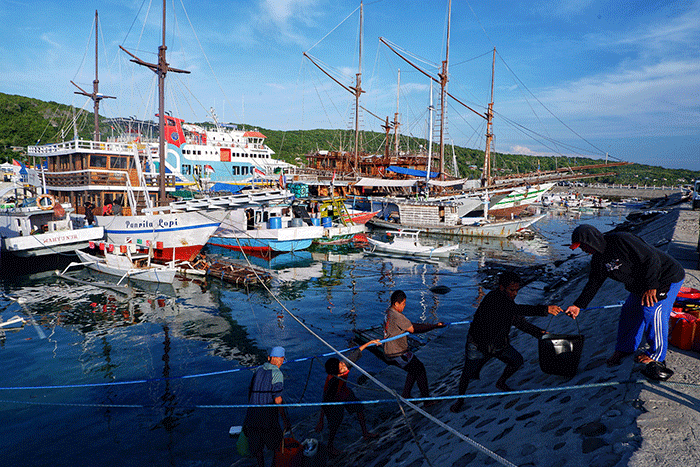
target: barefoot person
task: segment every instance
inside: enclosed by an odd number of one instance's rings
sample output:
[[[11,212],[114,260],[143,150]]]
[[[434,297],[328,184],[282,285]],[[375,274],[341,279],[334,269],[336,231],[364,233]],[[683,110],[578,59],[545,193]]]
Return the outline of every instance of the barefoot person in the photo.
[[[367,430],[363,404],[357,404],[335,405],[324,406],[320,414],[320,418],[316,427],[316,432],[321,432],[324,424],[324,414],[328,419],[329,432],[328,443],[328,451],[330,456],[334,457],[343,453],[334,446],[335,435],[344,417],[344,411],[355,415],[360,425],[364,439],[371,439],[379,436]],[[349,370],[345,362],[331,356],[325,363],[325,368],[328,375],[325,382],[323,393],[323,402],[347,402],[358,401],[352,390],[347,387],[347,378]],[[347,356],[353,363],[358,359],[365,348],[371,345],[379,345],[379,340],[372,340],[359,347],[358,351]]]
[[[495,387],[502,391],[511,391],[506,381],[524,364],[522,355],[510,345],[509,334],[513,325],[525,332],[536,337],[544,333],[542,329],[526,321],[522,316],[545,316],[549,314],[556,316],[563,309],[554,305],[521,305],[514,302],[520,288],[521,278],[514,272],[504,272],[499,277],[498,288],[488,293],[481,302],[475,313],[468,332],[465,349],[465,360],[457,392],[461,395],[465,394],[470,379],[477,378],[483,366],[492,358],[496,358],[507,364]],[[458,399],[450,408],[454,413],[462,409],[463,399]]]
[[[623,283],[630,294],[621,309],[615,351],[607,361],[610,366],[619,364],[622,358],[635,352],[645,336],[650,348],[637,357],[637,361],[648,365],[651,370],[669,375],[664,362],[668,345],[668,323],[673,304],[685,278],[685,272],[680,263],[664,252],[646,243],[638,237],[628,232],[613,232],[604,234],[591,225],[582,224],[573,231],[571,249],[579,248],[592,256],[589,278],[580,295],[566,311],[567,315],[576,318],[581,309],[588,305],[606,279],[610,278]]]
[[[430,396],[426,371],[422,362],[409,350],[407,337],[405,336],[385,343],[384,348],[385,356],[394,364],[405,370],[407,374],[402,394],[402,398],[409,398],[413,386],[417,381],[421,397],[426,398]],[[386,311],[384,327],[384,338],[390,338],[395,337],[405,332],[414,333],[422,333],[444,326],[442,322],[435,324],[413,323],[403,315],[406,304],[406,294],[400,290],[396,290],[391,297],[391,305]],[[435,401],[424,403],[424,406],[434,405]]]

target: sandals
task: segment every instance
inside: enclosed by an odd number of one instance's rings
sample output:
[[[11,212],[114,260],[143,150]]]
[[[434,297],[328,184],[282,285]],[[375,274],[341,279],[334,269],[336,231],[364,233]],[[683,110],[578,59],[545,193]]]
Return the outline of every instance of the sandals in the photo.
[[[671,369],[667,368],[664,362],[660,362],[652,360],[642,369],[642,373],[648,378],[652,380],[659,381],[665,381],[669,379],[674,373]]]

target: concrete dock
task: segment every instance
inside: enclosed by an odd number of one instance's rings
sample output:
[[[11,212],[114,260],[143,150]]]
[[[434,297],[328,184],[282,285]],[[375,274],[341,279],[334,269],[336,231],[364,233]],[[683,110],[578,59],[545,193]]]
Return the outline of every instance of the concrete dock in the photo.
[[[478,397],[466,399],[464,411],[456,415],[448,410],[452,400],[442,401],[428,410],[431,414],[506,461],[505,465],[556,466],[671,466],[700,464],[700,354],[671,347],[667,359],[668,366],[676,372],[672,379],[663,383],[651,382],[639,372],[643,367],[627,357],[618,367],[608,367],[604,362],[614,349],[619,312],[618,308],[593,310],[582,313],[576,321],[586,341],[578,373],[573,379],[545,374],[540,370],[536,340],[520,332],[514,332],[513,344],[523,355],[526,363],[511,380],[513,388],[524,393],[498,393],[494,385],[504,366],[495,360],[484,366],[480,380],[470,382],[468,393]],[[332,462],[338,466],[464,466],[499,465],[499,462],[409,409],[405,420],[396,405],[388,406],[369,406],[366,410],[369,428],[382,436],[371,442],[363,441],[353,418],[349,415],[339,431],[338,446],[346,453]],[[690,210],[688,202],[636,229],[636,234],[680,260],[686,269],[686,286],[700,289],[697,244],[700,212]],[[423,362],[431,362],[427,367],[433,397],[455,395],[461,370],[466,330],[451,326],[417,353]],[[536,281],[522,290],[517,301],[524,303],[555,303],[565,307],[576,297],[585,283],[588,257],[561,264],[569,279],[562,288],[547,291]],[[607,280],[590,306],[603,306],[623,299],[628,295],[620,283]],[[388,366],[377,377],[401,393],[405,373]],[[550,332],[576,333],[576,327],[568,317],[562,315],[551,321]],[[380,397],[376,390],[355,389],[358,397],[365,400]],[[547,328],[549,318],[535,318],[534,323]]]

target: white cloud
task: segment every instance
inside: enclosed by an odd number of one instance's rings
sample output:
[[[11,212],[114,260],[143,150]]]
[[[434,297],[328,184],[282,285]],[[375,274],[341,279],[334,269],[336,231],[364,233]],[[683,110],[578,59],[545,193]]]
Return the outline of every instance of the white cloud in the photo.
[[[314,20],[318,15],[319,8],[317,6],[319,0],[263,0],[260,4],[260,11],[254,21],[261,25],[265,24],[269,25],[274,32],[272,37],[276,38],[282,42],[297,44],[301,46],[308,46],[309,42],[308,38],[300,33],[299,25],[304,26],[312,25]]]
[[[50,45],[55,48],[61,48],[60,44],[50,39],[49,35],[45,33],[44,33],[40,35],[40,39],[44,42]]]

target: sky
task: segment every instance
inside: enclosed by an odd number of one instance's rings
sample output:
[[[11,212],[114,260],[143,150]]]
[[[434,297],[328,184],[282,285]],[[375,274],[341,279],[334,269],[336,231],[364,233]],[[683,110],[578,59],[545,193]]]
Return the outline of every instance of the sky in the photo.
[[[354,97],[303,56],[304,51],[345,86],[354,86],[361,60],[361,129],[376,131],[398,111],[402,137],[427,138],[429,133],[430,79],[400,58],[378,39],[382,37],[426,72],[436,77],[444,60],[448,63],[447,91],[458,100],[446,99],[446,143],[484,150],[486,126],[483,116],[491,99],[493,49],[494,150],[498,152],[550,156],[582,156],[641,163],[668,168],[700,169],[700,1],[510,0],[474,1],[452,0],[449,51],[446,57],[448,0],[365,0],[361,29],[359,0],[167,0],[166,31],[167,60],[171,67],[191,71],[187,74],[169,72],[166,79],[166,111],[192,122],[212,121],[244,123],[261,128],[280,130],[325,128],[354,129]],[[101,116],[155,119],[157,96],[154,72],[130,62],[120,45],[147,62],[155,62],[162,37],[161,0],[79,0],[45,1],[0,0],[0,60],[0,91],[93,110],[90,99],[75,94],[71,80],[91,93],[95,70],[95,9],[99,14],[99,92],[118,98],[101,100]],[[380,141],[367,141],[368,151],[381,151]],[[439,85],[433,88],[433,106],[439,109]],[[328,144],[351,146],[352,142],[336,140]]]

